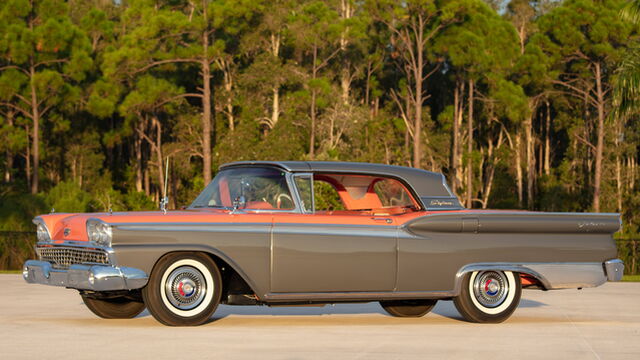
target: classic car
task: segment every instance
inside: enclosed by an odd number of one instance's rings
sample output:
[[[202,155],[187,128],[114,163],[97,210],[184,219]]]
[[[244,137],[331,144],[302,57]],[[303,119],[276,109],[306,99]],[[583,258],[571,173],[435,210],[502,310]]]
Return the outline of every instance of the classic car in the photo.
[[[554,213],[465,209],[450,190],[443,175],[415,168],[363,163],[298,161],[256,161],[225,164],[191,205],[180,211],[120,212],[81,214],[54,213],[36,217],[38,259],[25,262],[22,276],[27,282],[77,289],[87,307],[100,318],[133,318],[145,308],[161,323],[174,326],[203,324],[212,316],[219,304],[240,305],[319,305],[332,303],[377,301],[392,317],[419,317],[429,312],[439,300],[452,300],[463,318],[472,322],[504,322],[517,308],[523,288],[547,290],[592,287],[621,279],[623,270],[612,236],[621,226],[619,214],[597,213]]]

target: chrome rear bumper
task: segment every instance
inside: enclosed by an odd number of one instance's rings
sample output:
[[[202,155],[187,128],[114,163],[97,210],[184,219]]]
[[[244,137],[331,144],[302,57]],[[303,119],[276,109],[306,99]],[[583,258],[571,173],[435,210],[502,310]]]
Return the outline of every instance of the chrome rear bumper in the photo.
[[[615,259],[604,262],[604,267],[607,278],[607,281],[619,281],[622,279],[624,270],[624,264],[622,260],[618,259]]]
[[[119,267],[104,265],[83,265],[77,264],[71,265],[66,269],[57,269],[52,267],[51,263],[45,261],[29,260],[23,265],[23,278],[29,283],[59,286],[76,289],[98,291],[131,290],[140,288],[145,286],[148,280],[148,275],[144,272],[138,269],[126,267]]]

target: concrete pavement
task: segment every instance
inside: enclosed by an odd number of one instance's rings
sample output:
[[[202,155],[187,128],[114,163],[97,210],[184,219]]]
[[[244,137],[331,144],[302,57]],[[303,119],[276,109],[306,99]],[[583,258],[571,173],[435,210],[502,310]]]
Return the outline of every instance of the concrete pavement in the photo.
[[[171,328],[159,324],[145,311],[138,318],[130,320],[106,320],[97,318],[85,307],[76,291],[53,287],[26,284],[19,275],[0,275],[0,359],[177,359],[221,359],[234,358],[269,359],[462,359],[640,359],[640,283],[608,283],[596,289],[552,291],[548,292],[525,290],[520,306],[507,322],[500,324],[472,324],[463,322],[450,301],[439,302],[433,312],[420,319],[404,319],[387,316],[377,303],[336,305],[317,308],[220,306],[213,321],[203,326],[190,328]]]

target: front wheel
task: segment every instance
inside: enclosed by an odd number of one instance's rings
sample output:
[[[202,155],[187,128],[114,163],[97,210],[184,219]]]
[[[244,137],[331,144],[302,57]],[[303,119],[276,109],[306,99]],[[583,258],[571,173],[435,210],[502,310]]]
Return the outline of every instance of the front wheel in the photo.
[[[455,306],[460,313],[467,321],[481,323],[499,323],[504,321],[512,315],[519,303],[521,295],[521,284],[517,273],[506,271],[477,271],[465,274],[462,283],[462,287],[460,295],[454,299]]]
[[[108,298],[102,299],[93,297],[86,295],[81,295],[83,301],[89,310],[99,317],[107,319],[127,319],[134,318],[144,310],[145,304],[139,301],[135,301],[124,297]]]
[[[147,285],[142,291],[144,301],[149,311],[154,318],[165,325],[174,326],[192,326],[202,324],[208,320],[215,311],[220,301],[221,295],[221,275],[214,261],[207,255],[200,253],[171,253],[161,258],[154,267]]]

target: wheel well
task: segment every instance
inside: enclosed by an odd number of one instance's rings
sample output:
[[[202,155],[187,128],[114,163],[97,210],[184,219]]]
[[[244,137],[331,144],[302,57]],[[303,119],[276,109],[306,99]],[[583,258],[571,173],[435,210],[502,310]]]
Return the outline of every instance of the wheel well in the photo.
[[[218,268],[220,272],[222,280],[222,290],[221,303],[226,303],[228,295],[246,295],[253,298],[257,298],[255,292],[237,271],[224,260],[215,254],[207,251],[190,251],[173,251],[163,254],[159,259],[170,254],[179,253],[200,253],[205,255],[212,259]]]
[[[255,292],[237,271],[225,261],[216,255],[208,252],[203,252],[207,255],[215,262],[219,269],[222,277],[223,286],[222,293],[222,303],[226,303],[228,295],[246,295],[255,296]]]
[[[527,288],[530,289],[537,289],[546,290],[541,280],[536,277],[536,276],[522,272],[520,272],[519,275],[521,283],[523,289]]]

